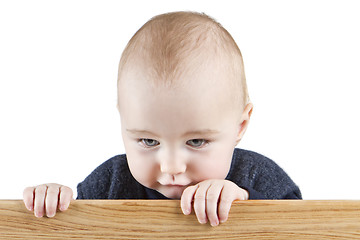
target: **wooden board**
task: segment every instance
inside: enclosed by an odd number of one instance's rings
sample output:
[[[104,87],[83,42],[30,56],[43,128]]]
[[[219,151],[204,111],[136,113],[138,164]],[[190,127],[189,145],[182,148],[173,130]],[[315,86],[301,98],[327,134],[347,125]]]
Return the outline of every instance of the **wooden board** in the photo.
[[[216,227],[212,227],[208,224],[202,225],[198,223],[195,214],[187,216],[182,214],[179,200],[77,200],[72,202],[69,209],[65,212],[58,212],[54,218],[35,218],[32,212],[27,211],[21,200],[0,200],[0,239],[281,239],[360,239],[360,201],[332,201],[296,200],[254,200],[234,202],[227,222]]]

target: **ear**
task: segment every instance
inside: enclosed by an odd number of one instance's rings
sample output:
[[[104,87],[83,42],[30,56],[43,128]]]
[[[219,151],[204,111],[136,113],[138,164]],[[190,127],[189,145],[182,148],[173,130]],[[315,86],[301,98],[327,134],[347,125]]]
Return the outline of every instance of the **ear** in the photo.
[[[120,107],[118,101],[116,107],[119,112],[120,112]]]
[[[236,143],[235,146],[239,143],[243,136],[249,124],[250,119],[253,109],[253,105],[252,103],[248,103],[245,107],[240,119],[238,135],[237,133]]]

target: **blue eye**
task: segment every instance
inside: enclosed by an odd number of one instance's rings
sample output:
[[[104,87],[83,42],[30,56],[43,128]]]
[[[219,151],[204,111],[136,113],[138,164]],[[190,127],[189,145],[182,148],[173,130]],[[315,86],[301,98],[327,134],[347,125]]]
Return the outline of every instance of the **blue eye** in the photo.
[[[153,147],[159,144],[159,142],[153,139],[140,139],[140,142],[147,147]]]
[[[199,148],[197,147],[201,147],[208,143],[208,141],[203,139],[191,139],[193,140],[188,140],[186,143],[191,146],[194,147]]]

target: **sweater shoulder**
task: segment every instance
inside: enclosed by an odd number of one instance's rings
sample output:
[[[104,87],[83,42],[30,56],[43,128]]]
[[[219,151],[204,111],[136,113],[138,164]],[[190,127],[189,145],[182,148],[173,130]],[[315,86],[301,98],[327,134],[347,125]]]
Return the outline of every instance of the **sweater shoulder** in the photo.
[[[300,190],[284,170],[279,165],[269,158],[261,154],[252,151],[235,148],[233,156],[232,164],[227,178],[232,179],[239,185],[247,186],[263,194],[268,199],[282,199],[291,192],[295,192],[301,197]]]
[[[275,170],[279,170],[281,169],[274,161],[267,157],[261,154],[248,150],[236,148],[234,150],[231,168],[229,174],[241,173],[246,175],[251,178],[255,177],[255,173],[260,170],[262,171],[269,170],[269,168]]]
[[[78,184],[77,188],[78,194],[78,199],[110,199],[131,198],[129,190],[132,186],[134,191],[136,191],[138,184],[131,174],[127,163],[126,154],[121,155],[117,155],[109,159],[100,165],[87,176],[82,182]]]

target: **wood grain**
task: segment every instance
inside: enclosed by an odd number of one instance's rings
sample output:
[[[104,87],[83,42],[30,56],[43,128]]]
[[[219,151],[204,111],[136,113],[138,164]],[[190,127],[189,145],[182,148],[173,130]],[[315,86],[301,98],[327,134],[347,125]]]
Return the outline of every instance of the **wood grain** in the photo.
[[[194,214],[187,216],[182,214],[179,200],[77,200],[72,202],[69,209],[65,212],[58,212],[54,218],[35,218],[32,212],[27,211],[21,200],[0,200],[0,239],[281,239],[360,239],[360,201],[348,201],[280,200],[237,201],[233,203],[228,221],[217,227],[212,227],[208,224],[202,225],[198,223]]]

